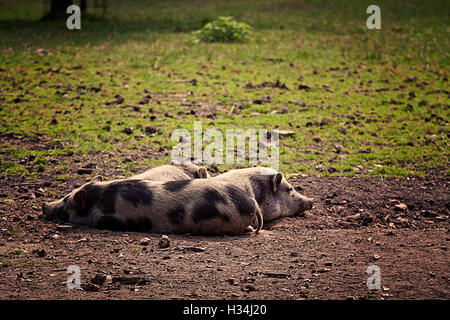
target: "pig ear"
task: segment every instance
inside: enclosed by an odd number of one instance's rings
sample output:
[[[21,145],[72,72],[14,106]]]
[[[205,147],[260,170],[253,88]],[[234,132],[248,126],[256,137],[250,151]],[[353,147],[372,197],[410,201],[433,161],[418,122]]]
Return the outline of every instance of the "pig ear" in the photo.
[[[103,181],[103,177],[99,175],[94,177],[93,177],[90,182],[91,183],[99,182]]]
[[[208,174],[206,168],[204,167],[200,167],[197,172],[199,178],[202,179],[206,179],[208,178]]]
[[[83,189],[76,192],[73,197],[72,205],[75,209],[79,209],[83,210],[86,208],[87,196],[87,192]]]
[[[278,172],[273,178],[273,191],[276,192],[280,189],[281,182],[283,177],[282,173]]]

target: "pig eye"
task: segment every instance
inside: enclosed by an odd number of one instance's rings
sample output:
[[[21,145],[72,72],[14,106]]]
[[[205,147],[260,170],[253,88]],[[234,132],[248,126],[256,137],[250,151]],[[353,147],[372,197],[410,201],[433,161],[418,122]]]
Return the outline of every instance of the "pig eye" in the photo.
[[[288,187],[287,190],[287,192],[289,192],[293,191],[293,187]]]

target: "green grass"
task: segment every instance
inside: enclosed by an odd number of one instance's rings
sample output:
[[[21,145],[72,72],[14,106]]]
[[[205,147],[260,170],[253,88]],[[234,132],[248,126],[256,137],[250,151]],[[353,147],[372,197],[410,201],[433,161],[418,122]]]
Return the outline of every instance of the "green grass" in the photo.
[[[448,137],[449,5],[448,1],[380,1],[382,30],[368,30],[365,26],[369,1],[191,1],[135,1],[131,2],[111,1],[107,16],[102,20],[94,10],[82,18],[82,31],[68,31],[64,22],[38,22],[42,12],[42,1],[8,1],[0,3],[0,132],[22,135],[21,139],[1,139],[1,175],[36,175],[53,172],[60,177],[67,177],[72,163],[68,153],[87,158],[100,152],[117,154],[117,158],[104,165],[121,165],[126,176],[135,170],[168,162],[173,144],[169,139],[174,129],[181,128],[192,129],[194,120],[202,120],[204,130],[210,128],[279,129],[296,131],[295,136],[280,140],[280,170],[287,173],[357,176],[366,175],[398,176],[448,174],[449,147]],[[189,43],[192,32],[220,16],[231,16],[254,27],[246,43]],[[139,111],[106,104],[118,94],[125,98],[124,104],[136,105],[145,96],[144,89],[149,90],[152,100]],[[185,114],[204,105],[215,106],[217,119]],[[278,80],[289,88],[246,88],[248,81],[255,85]],[[159,128],[163,134],[149,135],[142,129],[149,125]],[[255,104],[253,100],[271,96],[270,102]],[[239,115],[228,112],[233,107],[241,107]],[[135,131],[129,136],[122,131],[131,126]],[[270,113],[288,107],[288,113]],[[307,85],[311,90],[299,90],[299,85]],[[197,79],[196,84],[179,81]],[[336,144],[343,145],[340,153],[335,149]],[[36,160],[23,162],[31,154]],[[135,156],[150,153],[149,159]],[[93,87],[102,87],[100,92],[89,90]],[[134,161],[122,163],[128,156]],[[70,68],[81,64],[81,69]]]
[[[15,248],[12,252],[12,254],[19,255],[23,253],[26,253],[26,250],[22,248]]]

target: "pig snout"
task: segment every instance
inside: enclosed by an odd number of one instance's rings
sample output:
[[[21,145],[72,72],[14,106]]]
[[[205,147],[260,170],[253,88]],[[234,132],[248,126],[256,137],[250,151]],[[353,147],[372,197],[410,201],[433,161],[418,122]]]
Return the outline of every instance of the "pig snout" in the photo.
[[[310,198],[305,196],[300,196],[300,204],[298,208],[297,213],[299,215],[303,213],[305,211],[312,209],[314,202],[314,198]]]
[[[42,216],[43,218],[51,220],[56,218],[56,213],[57,211],[56,206],[52,203],[44,203],[46,202],[42,203],[42,211],[43,215]]]
[[[50,206],[46,203],[42,203],[42,212],[45,217],[47,217],[51,215],[50,213],[51,209],[50,211]]]
[[[314,202],[314,198],[307,198],[307,210],[312,209]]]

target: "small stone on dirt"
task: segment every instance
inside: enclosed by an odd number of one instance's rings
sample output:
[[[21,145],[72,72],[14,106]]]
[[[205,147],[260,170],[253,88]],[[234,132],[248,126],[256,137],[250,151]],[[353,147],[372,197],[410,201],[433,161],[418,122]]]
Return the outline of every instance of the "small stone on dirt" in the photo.
[[[106,280],[106,275],[101,274],[97,274],[91,279],[91,283],[95,285],[102,286]]]
[[[406,204],[400,203],[398,204],[397,204],[394,206],[396,210],[403,211],[407,209],[408,208]]]
[[[369,213],[365,212],[362,212],[358,215],[360,215],[359,218],[362,222],[364,224],[368,224],[372,222],[373,222],[373,218]]]
[[[158,242],[158,248],[162,249],[164,248],[168,248],[170,245],[170,240],[168,236],[166,235],[162,235]]]
[[[150,244],[151,240],[150,238],[145,237],[143,238],[139,241],[140,246],[141,245],[146,246],[149,244]]]

